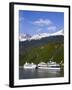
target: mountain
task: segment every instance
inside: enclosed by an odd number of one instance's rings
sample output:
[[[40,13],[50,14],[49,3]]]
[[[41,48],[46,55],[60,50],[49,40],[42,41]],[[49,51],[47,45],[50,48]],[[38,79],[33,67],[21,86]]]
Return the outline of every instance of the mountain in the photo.
[[[63,33],[63,29],[61,30],[57,31],[59,32],[51,33],[43,33],[35,35],[34,35],[28,40],[36,40],[47,37],[54,36],[63,35],[61,36],[65,35]]]
[[[43,45],[51,43],[57,43],[61,44],[64,43],[64,36],[60,35],[56,36],[53,36],[42,38],[41,39],[28,41],[28,40],[21,42],[20,40],[19,44],[19,48],[20,54],[24,54],[24,52],[25,52],[31,48],[36,48]]]
[[[60,35],[56,36],[52,36],[43,38],[37,40],[33,40],[29,41],[19,42],[19,64],[20,66],[24,65],[25,62],[31,62],[32,60],[33,63],[37,63],[42,61],[45,62],[49,61],[52,56],[53,58],[53,60],[58,63],[62,62],[60,61],[65,62],[63,61],[64,59],[63,55],[64,57],[63,53],[64,55],[64,36]]]
[[[19,41],[25,41],[30,39],[32,37],[28,34],[20,34],[19,37]]]
[[[37,47],[33,47],[29,49],[26,50],[26,51],[19,55],[19,65],[22,66],[25,64],[23,63],[30,62],[28,63],[32,62],[36,64],[42,62],[47,62],[51,60],[57,63],[61,63],[62,62],[63,64],[64,60],[64,47],[63,43],[58,44],[60,43],[47,43],[49,44],[45,44]]]
[[[35,40],[39,40],[46,37],[55,36],[59,36],[59,35],[63,36],[64,34],[63,33],[63,29],[61,30],[57,31],[59,32],[51,33],[44,33],[38,34],[31,36],[28,34],[23,34],[19,36],[20,38],[19,39],[20,41],[24,41],[29,40],[27,41]]]
[[[60,30],[60,31],[50,34],[47,33],[43,33],[31,36],[26,34],[21,35],[19,43],[19,65],[22,66],[23,66],[25,62],[31,62],[35,63],[44,62],[48,62],[53,56],[53,61],[58,63],[63,62],[64,62],[64,37],[63,30]]]

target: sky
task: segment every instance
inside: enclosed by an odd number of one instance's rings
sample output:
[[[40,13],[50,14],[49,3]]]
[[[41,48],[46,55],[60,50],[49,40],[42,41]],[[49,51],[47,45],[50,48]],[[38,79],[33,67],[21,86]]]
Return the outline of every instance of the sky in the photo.
[[[19,34],[24,34],[22,33],[32,35],[43,33],[53,33],[58,31],[64,28],[64,13],[62,12],[52,12],[38,11],[33,11],[19,10]]]

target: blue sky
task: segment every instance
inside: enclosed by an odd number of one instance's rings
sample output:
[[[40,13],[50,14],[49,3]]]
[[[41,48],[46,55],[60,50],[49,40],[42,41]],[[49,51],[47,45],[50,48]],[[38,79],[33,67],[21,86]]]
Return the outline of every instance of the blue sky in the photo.
[[[64,13],[62,12],[51,12],[37,11],[32,11],[20,10],[19,13],[19,32],[20,34],[23,33],[32,35],[42,33],[53,33],[58,31],[59,30],[64,28]]]

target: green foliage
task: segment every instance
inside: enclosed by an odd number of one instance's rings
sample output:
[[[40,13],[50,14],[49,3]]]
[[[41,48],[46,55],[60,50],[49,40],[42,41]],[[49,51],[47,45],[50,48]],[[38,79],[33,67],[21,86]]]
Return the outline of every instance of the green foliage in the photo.
[[[63,63],[64,61],[64,47],[63,43],[50,43],[43,45],[31,48],[28,50],[27,51],[25,54],[19,56],[19,65],[22,66],[23,66],[25,62],[30,62],[28,63],[34,62],[32,63],[38,64],[40,62],[47,62],[51,60],[56,62],[59,63],[62,61]]]

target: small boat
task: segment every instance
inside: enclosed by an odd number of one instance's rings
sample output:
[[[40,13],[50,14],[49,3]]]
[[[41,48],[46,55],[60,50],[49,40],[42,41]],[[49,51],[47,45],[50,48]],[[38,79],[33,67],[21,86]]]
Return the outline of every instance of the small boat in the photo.
[[[35,69],[36,67],[37,66],[33,63],[27,63],[27,61],[24,65],[24,69]]]

